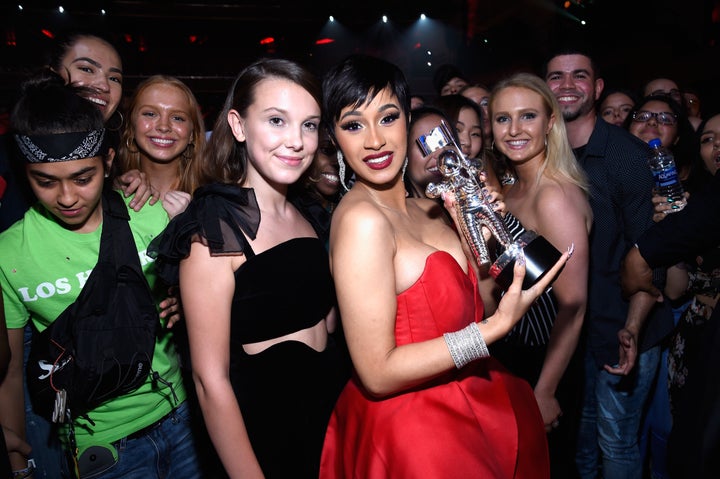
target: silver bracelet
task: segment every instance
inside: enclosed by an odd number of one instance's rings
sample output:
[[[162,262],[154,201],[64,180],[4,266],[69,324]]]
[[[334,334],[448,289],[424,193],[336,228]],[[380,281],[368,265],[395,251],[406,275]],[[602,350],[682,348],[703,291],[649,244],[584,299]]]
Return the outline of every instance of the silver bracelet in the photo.
[[[453,361],[458,369],[473,361],[481,358],[491,356],[480,331],[477,323],[473,322],[466,327],[455,332],[442,334],[443,336]]]

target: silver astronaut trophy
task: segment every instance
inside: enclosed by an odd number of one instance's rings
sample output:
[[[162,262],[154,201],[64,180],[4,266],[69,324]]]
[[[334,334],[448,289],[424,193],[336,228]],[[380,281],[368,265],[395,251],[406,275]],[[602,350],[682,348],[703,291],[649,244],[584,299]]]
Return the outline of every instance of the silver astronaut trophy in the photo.
[[[430,183],[426,189],[427,197],[438,198],[445,192],[453,192],[456,199],[455,206],[460,227],[478,264],[489,268],[489,272],[504,291],[512,284],[514,262],[521,255],[525,255],[526,273],[522,288],[526,289],[536,283],[554,264],[562,254],[542,237],[531,231],[526,231],[515,240],[513,240],[502,218],[495,210],[484,194],[477,167],[462,154],[447,124],[442,120],[440,125],[416,140],[420,148],[426,156],[438,151],[437,157],[438,169],[443,176],[442,183]],[[503,250],[494,262],[487,244],[482,233],[482,226],[488,228]]]

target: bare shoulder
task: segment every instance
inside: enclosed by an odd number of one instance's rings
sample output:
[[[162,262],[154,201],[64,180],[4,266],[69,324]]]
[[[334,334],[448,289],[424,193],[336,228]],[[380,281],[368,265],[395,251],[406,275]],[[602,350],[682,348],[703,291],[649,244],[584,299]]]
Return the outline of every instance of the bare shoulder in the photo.
[[[534,200],[534,207],[539,223],[557,228],[559,224],[577,223],[578,227],[581,225],[586,226],[590,224],[592,215],[587,196],[581,188],[570,182],[566,181],[546,180],[540,186]]]

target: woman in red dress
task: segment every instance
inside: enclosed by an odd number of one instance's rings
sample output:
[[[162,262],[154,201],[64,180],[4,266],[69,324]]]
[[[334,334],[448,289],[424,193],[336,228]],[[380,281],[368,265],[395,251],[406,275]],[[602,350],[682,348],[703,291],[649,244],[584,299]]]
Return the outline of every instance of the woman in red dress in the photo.
[[[565,253],[547,276],[529,290],[520,289],[525,268],[517,261],[514,281],[493,315],[483,318],[483,306],[477,287],[477,265],[468,259],[466,249],[434,200],[407,198],[402,180],[407,147],[409,99],[407,82],[398,67],[377,58],[353,55],[332,69],[324,79],[324,120],[340,152],[337,158],[355,173],[355,182],[333,214],[330,249],[331,265],[345,334],[356,372],[337,403],[326,434],[321,465],[321,478],[401,478],[405,477],[524,478],[540,479],[550,477],[544,426],[529,384],[507,373],[487,352],[486,345],[506,335],[540,293],[545,290],[572,252]]]

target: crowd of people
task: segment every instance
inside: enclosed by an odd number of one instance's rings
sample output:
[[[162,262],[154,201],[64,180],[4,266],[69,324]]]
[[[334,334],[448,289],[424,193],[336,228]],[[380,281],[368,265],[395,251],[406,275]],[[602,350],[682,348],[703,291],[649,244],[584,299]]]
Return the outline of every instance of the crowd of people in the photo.
[[[294,60],[261,57],[237,74],[214,124],[206,126],[194,91],[176,77],[157,74],[124,93],[122,60],[111,43],[92,33],[76,32],[57,40],[44,69],[24,83],[0,151],[0,227],[0,361],[1,474],[16,478],[413,478],[417,477],[666,479],[719,477],[720,421],[716,357],[719,234],[717,169],[720,164],[720,115],[700,111],[700,96],[669,78],[648,79],[645,85],[606,85],[591,53],[574,44],[552,52],[540,72],[517,72],[488,86],[467,77],[452,64],[436,69],[433,97],[416,95],[402,70],[386,60],[363,54],[351,54],[318,77]],[[159,325],[150,372],[141,386],[113,397],[84,414],[73,416],[70,396],[66,422],[50,420],[28,389],[26,367],[33,344],[76,299],[102,254],[103,226],[113,194],[122,198],[143,272],[157,304]],[[444,123],[482,194],[514,241],[533,231],[563,253],[533,285],[524,287],[525,259],[521,253],[513,263],[510,287],[504,288],[472,253],[454,194],[430,195],[427,189],[446,180],[440,150],[427,152],[422,139]],[[686,193],[683,204],[659,195],[647,163],[656,137],[675,155],[678,176]],[[480,232],[495,256],[504,248],[485,226]],[[49,378],[65,365],[47,363]],[[54,405],[66,416],[64,399]]]

